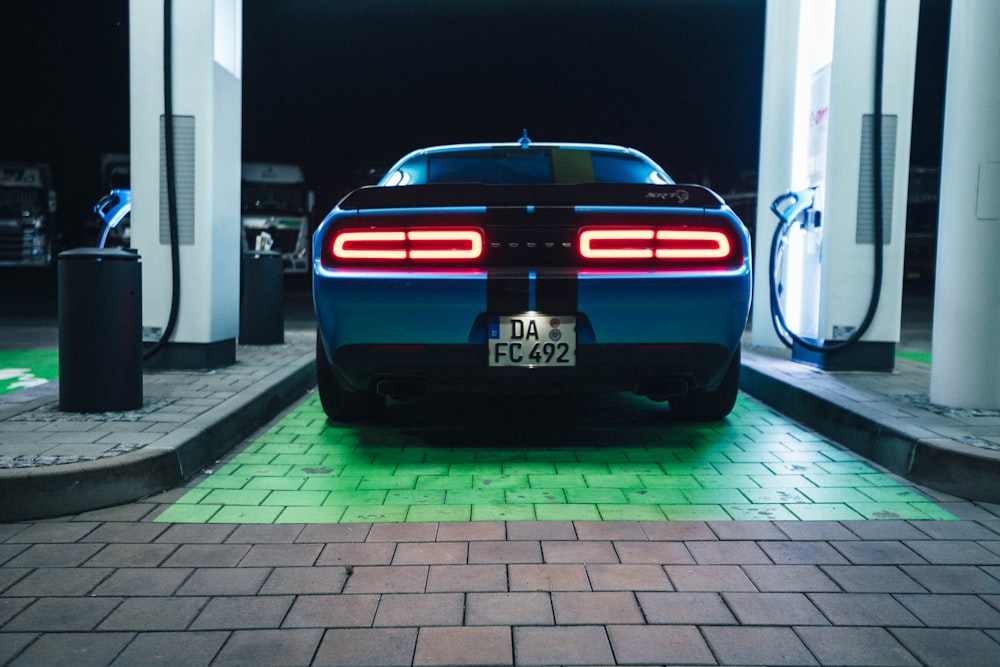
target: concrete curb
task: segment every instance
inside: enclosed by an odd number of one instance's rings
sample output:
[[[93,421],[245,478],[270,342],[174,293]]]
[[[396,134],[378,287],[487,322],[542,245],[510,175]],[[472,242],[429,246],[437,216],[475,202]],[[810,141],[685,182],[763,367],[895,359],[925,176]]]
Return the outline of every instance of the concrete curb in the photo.
[[[155,445],[117,456],[65,465],[24,468],[0,469],[0,523],[62,516],[125,503],[176,487],[215,461],[302,396],[315,385],[315,355],[311,353],[272,373],[262,380],[255,391],[235,395],[184,425],[180,426]]]
[[[967,445],[916,425],[903,422],[891,423],[864,414],[858,403],[850,403],[838,395],[822,395],[803,385],[768,372],[764,363],[751,354],[744,354],[741,381],[741,389],[792,419],[847,447],[864,457],[911,481],[945,493],[966,499],[1000,503],[1000,452]]]

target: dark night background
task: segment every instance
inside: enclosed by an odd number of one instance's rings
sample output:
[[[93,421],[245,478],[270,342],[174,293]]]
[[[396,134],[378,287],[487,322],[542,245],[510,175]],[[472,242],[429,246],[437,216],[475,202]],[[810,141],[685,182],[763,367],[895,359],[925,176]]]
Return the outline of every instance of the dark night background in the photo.
[[[680,181],[708,182],[722,193],[751,189],[758,159],[765,0],[503,0],[498,2],[439,0],[244,0],[243,159],[301,163],[316,192],[321,214],[349,189],[365,183],[368,169],[383,169],[412,148],[446,142],[516,140],[525,126],[533,139],[620,143],[644,150]],[[128,150],[128,0],[6,0],[0,12],[4,35],[0,43],[0,160],[37,160],[51,163],[63,225],[85,219],[101,192],[99,155]],[[922,0],[912,164],[938,164],[947,36],[948,0]]]

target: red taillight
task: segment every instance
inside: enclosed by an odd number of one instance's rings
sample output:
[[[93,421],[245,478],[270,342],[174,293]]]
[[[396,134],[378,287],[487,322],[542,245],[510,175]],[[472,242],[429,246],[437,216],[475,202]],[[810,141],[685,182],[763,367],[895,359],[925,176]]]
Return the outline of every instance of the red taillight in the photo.
[[[579,255],[590,263],[615,265],[643,263],[662,268],[719,268],[735,266],[742,262],[742,245],[734,232],[718,226],[690,225],[644,227],[617,225],[595,226],[581,228],[578,237]]]
[[[581,255],[588,259],[651,259],[654,255],[653,243],[654,237],[654,229],[645,229],[617,228],[613,229],[582,229],[579,236],[579,246]]]
[[[484,248],[484,232],[480,229],[449,228],[445,229],[344,229],[335,231],[324,255],[325,260],[338,263],[399,261],[424,262],[447,262],[476,260],[483,256]]]
[[[654,254],[659,259],[694,259],[717,260],[724,259],[731,254],[731,244],[726,234],[716,230],[677,230],[668,229],[656,231],[657,246]]]

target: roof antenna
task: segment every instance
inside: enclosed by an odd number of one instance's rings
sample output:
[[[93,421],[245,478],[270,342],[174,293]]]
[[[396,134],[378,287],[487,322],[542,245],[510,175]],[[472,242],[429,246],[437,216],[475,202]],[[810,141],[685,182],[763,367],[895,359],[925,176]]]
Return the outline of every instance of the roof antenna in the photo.
[[[526,149],[530,146],[531,142],[530,138],[528,136],[527,129],[524,127],[522,136],[519,141],[522,149]]]

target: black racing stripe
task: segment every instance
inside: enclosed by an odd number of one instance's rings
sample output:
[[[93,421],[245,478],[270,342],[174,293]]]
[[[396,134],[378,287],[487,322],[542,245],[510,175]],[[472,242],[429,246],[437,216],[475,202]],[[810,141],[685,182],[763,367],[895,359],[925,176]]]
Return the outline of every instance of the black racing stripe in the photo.
[[[487,312],[491,314],[513,314],[522,313],[528,310],[529,302],[529,283],[527,271],[490,272],[487,277]]]
[[[535,288],[536,310],[541,313],[557,315],[570,315],[578,312],[578,283],[576,273],[563,272],[559,273],[543,273],[539,272]]]

